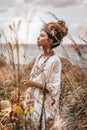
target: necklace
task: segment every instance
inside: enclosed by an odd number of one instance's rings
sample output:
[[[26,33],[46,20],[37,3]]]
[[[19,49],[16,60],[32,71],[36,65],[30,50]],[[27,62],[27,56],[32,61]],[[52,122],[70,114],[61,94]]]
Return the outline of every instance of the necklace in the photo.
[[[38,63],[40,59],[43,55],[41,55],[38,59],[37,63],[34,68],[33,72],[30,77],[34,78],[38,76],[36,75],[38,75],[44,72],[45,68],[45,65],[48,60],[50,57],[50,56],[46,58],[42,64],[40,64]]]
[[[38,63],[42,56],[44,56],[44,54],[43,54],[38,58],[37,65],[36,64],[37,68],[40,68],[41,66],[44,67],[49,58],[54,55],[54,53],[50,55],[49,55],[46,57],[43,58],[45,59],[43,63],[39,66],[39,63]]]
[[[51,51],[50,53],[48,53],[47,58],[46,58],[46,55],[44,54],[41,55],[38,59],[37,63],[40,59],[43,56],[45,60],[44,61],[43,64],[45,64],[50,57],[54,55],[54,51]],[[46,59],[45,58],[46,58]]]
[[[44,73],[45,69],[45,66],[47,62],[50,58],[50,57],[54,55],[55,54],[51,55],[50,55],[44,58],[45,60],[41,63],[40,64],[40,59],[43,60],[40,58],[43,58],[41,57],[45,55],[43,54],[41,55],[40,55],[35,66],[34,67],[33,72],[30,77],[34,78],[38,76],[36,75],[42,74],[40,73]]]

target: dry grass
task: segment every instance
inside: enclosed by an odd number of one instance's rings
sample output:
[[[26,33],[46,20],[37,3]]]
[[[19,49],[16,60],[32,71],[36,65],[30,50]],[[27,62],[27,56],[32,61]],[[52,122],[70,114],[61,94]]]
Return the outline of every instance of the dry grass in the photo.
[[[87,122],[86,124],[87,118],[87,90],[86,86],[87,80],[87,74],[84,70],[77,66],[71,64],[68,60],[64,59],[61,59],[63,68],[62,73],[61,89],[60,106],[60,113],[61,117],[60,120],[62,120],[62,124],[64,124],[63,130],[86,130],[87,126]],[[11,65],[7,65],[5,66],[0,68],[0,78],[0,95],[1,99],[8,99],[12,102],[18,101],[17,100],[18,96],[17,95],[17,89],[15,85],[14,77],[14,73],[12,73],[12,69]],[[24,79],[28,78],[30,72],[32,68],[32,66],[34,62],[34,59],[28,66],[22,65],[24,66],[20,66],[21,73],[20,74],[20,79]],[[23,92],[21,89],[20,90],[20,91]],[[22,94],[21,92],[21,96],[22,96]],[[5,124],[5,121],[4,122]]]
[[[61,87],[60,106],[60,117],[57,121],[55,125],[55,128],[52,128],[52,130],[58,130],[56,127],[58,126],[62,127],[58,129],[61,130],[86,130],[87,128],[87,71],[77,66],[73,65],[66,59],[61,58],[62,64],[62,74]],[[28,79],[29,74],[31,70],[35,60],[32,61],[31,64],[27,65],[20,65],[19,58],[20,47],[19,44],[17,31],[19,30],[21,24],[20,20],[17,24],[13,23],[13,24],[8,26],[10,30],[14,35],[13,39],[11,36],[11,38],[12,42],[10,43],[7,39],[4,32],[5,31],[1,31],[0,38],[3,37],[3,40],[4,38],[6,44],[5,48],[0,48],[0,51],[2,51],[1,55],[5,52],[8,54],[9,58],[9,64],[6,64],[4,56],[2,60],[0,57],[0,101],[3,100],[9,100],[11,103],[11,107],[16,106],[20,104],[21,100],[24,100],[25,95],[24,94],[25,89],[26,91],[26,87],[23,91],[19,83],[21,79]],[[3,112],[1,106],[1,101],[0,104],[0,130],[39,130],[33,126],[32,127],[32,123],[31,119],[27,120],[25,118],[28,114],[29,112],[30,106],[28,103],[27,107],[28,113],[26,110],[26,114],[22,114],[12,111],[10,113],[4,112],[6,113]],[[75,50],[79,57],[81,61],[84,60],[82,53],[74,40],[70,34],[68,34],[69,39],[72,41],[74,50]],[[17,57],[17,64],[15,64],[14,57],[14,50],[16,51]],[[54,14],[50,13],[57,21],[58,19]],[[68,54],[64,48],[63,49],[64,51],[67,56],[69,58]],[[22,112],[22,107],[18,106],[19,110],[20,108]],[[49,121],[48,124],[49,126]]]

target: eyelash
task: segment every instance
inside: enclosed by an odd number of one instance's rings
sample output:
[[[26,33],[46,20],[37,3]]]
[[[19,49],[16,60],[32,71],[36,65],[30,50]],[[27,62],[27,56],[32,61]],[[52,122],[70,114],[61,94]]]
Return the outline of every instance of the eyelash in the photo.
[[[40,37],[44,37],[44,35],[42,34],[40,34]]]

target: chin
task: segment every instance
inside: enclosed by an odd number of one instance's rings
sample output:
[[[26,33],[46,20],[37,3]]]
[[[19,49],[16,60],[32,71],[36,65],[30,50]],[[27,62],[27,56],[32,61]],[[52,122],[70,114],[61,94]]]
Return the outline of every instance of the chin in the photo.
[[[36,44],[39,46],[39,43]]]
[[[40,43],[38,41],[37,45],[40,46]]]

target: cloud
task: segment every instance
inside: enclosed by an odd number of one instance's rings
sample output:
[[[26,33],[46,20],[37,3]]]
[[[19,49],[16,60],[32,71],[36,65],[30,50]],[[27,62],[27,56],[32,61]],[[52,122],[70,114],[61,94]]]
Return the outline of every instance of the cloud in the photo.
[[[25,3],[31,3],[31,0],[24,0]],[[36,0],[32,0],[32,2],[34,1]]]
[[[15,4],[15,1],[9,0],[0,0],[0,6],[11,6]]]
[[[54,0],[34,0],[33,2],[34,4],[44,6],[51,5],[55,7],[59,7],[72,5],[81,4],[82,2],[82,0],[60,0],[62,1]]]
[[[87,0],[83,0],[83,4],[86,4],[87,6]]]
[[[40,5],[41,6],[48,6],[49,5],[55,7],[62,7],[72,5],[81,4],[83,2],[84,3],[87,1],[85,0],[81,1],[83,0],[60,0],[62,1],[56,0],[31,0],[33,1],[29,0],[0,0],[0,9],[1,11],[6,9],[12,6],[15,6],[20,5],[21,8],[21,4],[29,4],[27,5],[32,4],[31,9],[34,5],[35,7]]]
[[[52,12],[60,19],[62,19],[66,21],[66,22],[69,26],[69,28],[72,34],[77,34],[80,26],[77,26],[81,24],[84,25],[84,20],[86,24],[87,22],[87,14],[86,16],[87,9],[85,5],[81,3],[85,3],[87,1],[85,0],[60,0],[62,1],[56,0],[21,0],[17,0],[11,1],[13,0],[7,0],[5,3],[5,0],[3,0],[3,2],[0,0],[1,4],[0,5],[1,9],[0,14],[0,26],[3,25],[3,27],[6,23],[6,26],[11,23],[20,20],[25,21],[22,25],[20,32],[21,33],[20,36],[23,42],[24,41],[29,42],[30,41],[31,43],[35,42],[36,44],[36,37],[38,36],[41,25],[41,20],[37,17],[40,16],[42,17],[44,21],[49,22],[53,20],[55,20],[49,14],[43,13],[46,12],[50,11]],[[86,35],[87,33],[83,34]],[[27,36],[24,35],[27,34]],[[27,31],[28,30],[30,31]]]
[[[0,0],[0,12],[2,12],[3,10],[3,12],[7,11],[8,8],[12,6],[15,6],[15,1],[11,0]]]

